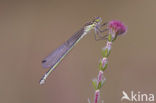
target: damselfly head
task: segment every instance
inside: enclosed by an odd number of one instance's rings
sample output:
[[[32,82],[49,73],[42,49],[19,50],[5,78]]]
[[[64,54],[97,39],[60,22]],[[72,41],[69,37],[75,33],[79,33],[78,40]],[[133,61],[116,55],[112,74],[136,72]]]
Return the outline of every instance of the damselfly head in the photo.
[[[102,18],[100,17],[95,17],[97,18],[93,19],[93,22],[98,24],[102,22]]]
[[[95,17],[97,18],[93,18],[92,21],[89,22],[84,25],[87,26],[92,25],[94,28],[97,24],[98,26],[102,21],[101,17]]]
[[[101,17],[97,17],[95,18],[94,18],[92,22],[94,26],[94,27],[99,26],[102,21],[102,18]]]

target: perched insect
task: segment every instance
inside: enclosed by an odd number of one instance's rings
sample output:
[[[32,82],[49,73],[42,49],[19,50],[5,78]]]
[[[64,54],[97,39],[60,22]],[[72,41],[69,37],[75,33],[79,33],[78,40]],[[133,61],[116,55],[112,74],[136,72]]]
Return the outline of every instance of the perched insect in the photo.
[[[79,42],[79,40],[81,40],[87,33],[93,29],[95,30],[95,39],[97,40],[101,40],[106,39],[108,35],[107,34],[105,35],[101,35],[102,32],[107,32],[108,30],[107,28],[103,30],[100,30],[102,26],[107,25],[107,23],[105,23],[101,25],[102,19],[99,17],[97,17],[92,20],[92,21],[87,23],[77,32],[63,44],[55,50],[48,56],[43,60],[42,61],[42,66],[45,68],[50,68],[48,72],[46,72],[44,76],[41,78],[40,83],[40,84],[44,84],[46,79],[50,74],[56,67],[65,56],[72,48],[73,46]],[[98,39],[97,37],[98,35]]]

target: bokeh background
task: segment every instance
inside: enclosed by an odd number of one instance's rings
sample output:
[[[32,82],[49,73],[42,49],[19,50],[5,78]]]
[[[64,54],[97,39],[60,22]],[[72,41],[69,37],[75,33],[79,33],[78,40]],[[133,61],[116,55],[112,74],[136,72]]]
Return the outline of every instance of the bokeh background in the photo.
[[[120,103],[123,89],[129,94],[132,89],[136,94],[139,90],[142,93],[152,93],[156,95],[156,52],[155,43],[156,33],[155,35],[156,27],[156,1],[154,0],[88,0],[66,1],[53,0],[49,1],[0,1],[0,76],[0,102],[3,103],[87,103],[87,99],[91,98],[92,101],[94,92],[91,82],[91,80],[97,76],[98,70],[98,63],[101,56],[101,50],[105,45],[105,41],[95,41],[94,36],[94,31],[90,32],[90,34],[84,37],[65,58],[53,73],[48,79],[45,85],[39,85],[39,81],[42,76],[48,69],[43,69],[41,65],[41,60],[53,50],[63,43],[74,33],[82,27],[85,23],[89,21],[94,17],[99,16],[103,18],[103,22],[109,21],[114,19],[123,21],[128,26],[128,30],[127,34],[118,38],[113,45],[112,51],[109,60],[109,65],[104,75],[107,79],[101,91],[101,98],[107,103]],[[123,101],[123,103],[130,103],[129,101]],[[141,103],[147,103],[146,101]]]

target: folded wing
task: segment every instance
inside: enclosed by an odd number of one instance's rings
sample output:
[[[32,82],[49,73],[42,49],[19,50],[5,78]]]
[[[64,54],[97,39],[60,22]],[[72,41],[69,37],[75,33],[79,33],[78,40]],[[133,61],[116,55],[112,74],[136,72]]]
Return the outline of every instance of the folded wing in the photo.
[[[57,63],[64,58],[64,57],[72,48],[77,42],[81,37],[83,35],[84,31],[83,27],[82,29],[81,29],[77,32],[63,44],[55,50],[48,56],[43,60],[42,61],[42,66],[45,68],[47,68],[55,66],[56,62]]]

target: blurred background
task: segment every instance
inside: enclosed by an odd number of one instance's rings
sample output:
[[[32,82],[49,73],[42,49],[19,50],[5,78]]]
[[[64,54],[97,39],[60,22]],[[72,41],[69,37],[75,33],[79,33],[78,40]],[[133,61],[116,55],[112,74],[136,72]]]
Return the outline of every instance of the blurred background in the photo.
[[[81,40],[57,67],[57,68],[47,80],[45,85],[40,85],[39,80],[48,69],[42,69],[41,60],[63,43],[86,23],[94,17],[98,16],[102,17],[104,23],[113,19],[123,21],[128,26],[128,30],[127,34],[118,38],[113,45],[111,54],[109,57],[109,65],[104,74],[107,80],[102,88],[101,95],[101,99],[105,101],[105,103],[120,103],[123,89],[129,94],[132,89],[136,94],[139,90],[142,93],[152,93],[156,95],[156,62],[156,52],[155,43],[156,33],[155,35],[156,27],[156,12],[155,14],[156,6],[156,1],[152,0],[88,0],[66,1],[53,0],[49,1],[7,1],[0,1],[0,76],[0,102],[3,103],[87,103],[87,99],[89,98],[93,101],[94,92],[91,80],[97,76],[99,59],[101,58],[101,50],[105,45],[105,41],[95,41],[94,36],[94,31],[91,32]],[[127,101],[123,101],[123,103],[132,103]]]

